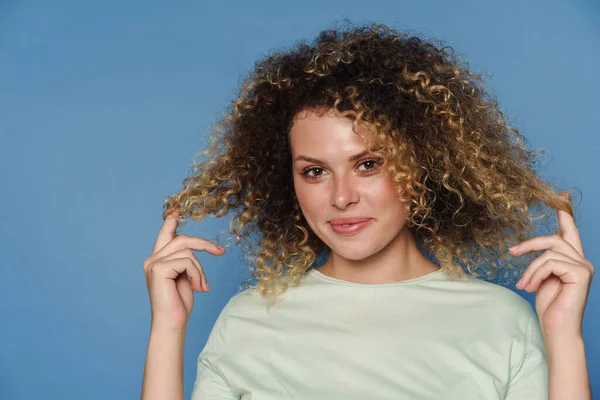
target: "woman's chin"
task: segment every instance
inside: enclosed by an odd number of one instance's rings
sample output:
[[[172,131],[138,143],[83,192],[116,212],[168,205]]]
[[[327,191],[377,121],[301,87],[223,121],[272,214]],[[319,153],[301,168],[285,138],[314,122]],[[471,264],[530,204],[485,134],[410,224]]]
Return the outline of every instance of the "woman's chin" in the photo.
[[[337,248],[332,248],[332,250],[337,256],[350,261],[358,261],[366,259],[370,257],[378,252],[373,248],[356,248],[356,245],[352,248],[346,248],[342,246]]]

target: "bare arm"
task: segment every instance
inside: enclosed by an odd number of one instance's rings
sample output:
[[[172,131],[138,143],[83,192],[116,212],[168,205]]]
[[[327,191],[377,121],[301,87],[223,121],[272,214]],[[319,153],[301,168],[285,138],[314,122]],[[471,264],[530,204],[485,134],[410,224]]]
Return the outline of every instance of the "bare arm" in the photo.
[[[166,329],[152,328],[151,330],[144,372],[141,400],[159,400],[184,399],[183,370],[184,349],[185,337],[185,328],[181,331],[175,331]]]
[[[201,265],[191,250],[205,251],[215,255],[223,255],[226,250],[202,238],[176,234],[178,223],[179,211],[173,211],[165,220],[156,240],[151,256],[144,260],[143,267],[149,294],[152,315],[150,336],[142,386],[141,400],[183,400],[183,366],[185,337],[188,320],[194,304],[194,291],[206,292],[210,289]]]
[[[592,400],[591,390],[586,361],[584,341],[582,337],[578,337],[571,339],[566,339],[551,343],[546,346],[549,372],[549,400],[561,400],[565,399],[582,400]]]

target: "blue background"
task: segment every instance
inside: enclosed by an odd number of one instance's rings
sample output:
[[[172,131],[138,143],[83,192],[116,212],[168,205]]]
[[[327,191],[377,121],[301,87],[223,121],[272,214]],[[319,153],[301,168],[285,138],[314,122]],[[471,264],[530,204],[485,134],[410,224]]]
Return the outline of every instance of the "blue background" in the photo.
[[[142,263],[149,255],[161,224],[163,198],[178,191],[192,166],[192,157],[206,145],[206,132],[233,98],[240,78],[263,53],[315,35],[345,17],[356,23],[380,22],[444,40],[468,61],[472,69],[489,77],[488,89],[497,95],[509,121],[528,138],[532,146],[549,152],[540,172],[561,187],[582,189],[576,216],[587,257],[598,267],[600,230],[599,191],[597,173],[600,144],[597,119],[599,113],[600,5],[593,1],[382,1],[302,1],[221,2],[111,1],[0,1],[0,232],[0,342],[0,399],[132,399],[140,396],[150,323],[150,310]],[[222,258],[196,252],[211,284],[211,293],[196,293],[196,302],[187,332],[184,375],[185,397],[189,399],[196,373],[196,359],[218,314],[247,273],[240,252],[231,247]],[[600,292],[596,281],[590,292],[583,324],[589,370],[594,393],[600,394],[600,339]],[[183,233],[213,239],[229,222],[225,219],[211,219],[201,223],[189,222]],[[533,304],[534,295],[512,288]]]

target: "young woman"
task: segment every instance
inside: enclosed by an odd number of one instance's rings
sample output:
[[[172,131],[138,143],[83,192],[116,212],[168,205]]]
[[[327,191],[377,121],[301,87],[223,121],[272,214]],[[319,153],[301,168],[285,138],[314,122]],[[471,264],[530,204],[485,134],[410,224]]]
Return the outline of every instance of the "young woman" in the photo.
[[[561,195],[539,177],[533,167],[534,153],[526,148],[517,129],[506,125],[493,97],[484,91],[481,79],[454,56],[452,50],[381,25],[324,31],[310,44],[303,43],[261,59],[243,83],[239,96],[216,128],[208,159],[195,165],[194,173],[184,181],[183,191],[165,200],[164,221],[152,254],[144,263],[152,311],[152,324],[141,399],[183,399],[183,352],[187,322],[194,302],[193,292],[210,290],[193,249],[219,256],[226,250],[209,241],[176,233],[179,222],[223,215],[234,209],[231,230],[248,255],[256,283],[235,295],[222,310],[198,359],[198,373],[191,399],[525,399],[591,399],[581,324],[594,268],[584,256],[568,192]],[[559,230],[551,236],[533,236],[537,224],[532,209],[558,209]],[[536,293],[536,314],[527,302],[511,290],[488,281],[506,273],[510,284],[515,276],[523,275],[517,288]],[[527,257],[544,251],[531,262]]]

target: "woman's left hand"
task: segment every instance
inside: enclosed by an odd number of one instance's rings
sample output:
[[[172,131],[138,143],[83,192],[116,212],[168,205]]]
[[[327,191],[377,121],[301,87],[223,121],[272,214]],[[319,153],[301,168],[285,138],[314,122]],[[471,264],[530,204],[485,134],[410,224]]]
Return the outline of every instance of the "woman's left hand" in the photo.
[[[594,272],[594,266],[585,258],[578,230],[571,215],[565,211],[558,209],[558,220],[560,228],[560,234],[536,237],[520,243],[516,249],[510,248],[511,255],[519,256],[532,251],[546,250],[542,255],[538,257],[527,267],[517,288],[536,293],[536,309],[544,337],[548,339],[582,337],[582,321],[586,303]],[[561,196],[566,197],[562,192]]]

